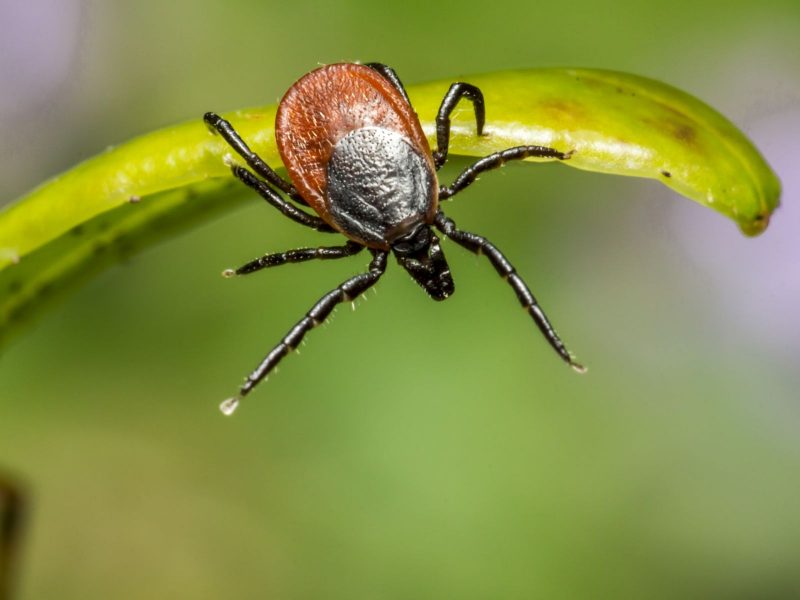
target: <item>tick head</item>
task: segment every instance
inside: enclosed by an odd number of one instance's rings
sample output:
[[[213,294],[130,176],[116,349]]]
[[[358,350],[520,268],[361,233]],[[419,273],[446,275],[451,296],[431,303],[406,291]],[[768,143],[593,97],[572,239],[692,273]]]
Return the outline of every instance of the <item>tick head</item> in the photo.
[[[420,286],[435,300],[439,301],[448,298],[454,291],[454,285],[448,264],[440,245],[439,239],[427,224],[421,223],[408,233],[394,240],[391,246],[399,264],[404,267],[414,280]]]

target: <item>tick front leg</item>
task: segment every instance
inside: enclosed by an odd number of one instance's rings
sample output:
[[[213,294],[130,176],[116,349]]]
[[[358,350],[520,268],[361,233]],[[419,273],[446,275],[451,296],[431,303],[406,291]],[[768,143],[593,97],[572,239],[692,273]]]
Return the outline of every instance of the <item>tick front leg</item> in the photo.
[[[451,85],[440,106],[436,119],[437,149],[433,154],[435,167],[437,171],[445,164],[448,154],[451,122],[450,115],[460,100],[465,97],[473,103],[478,135],[482,135],[485,122],[485,104],[483,95],[480,89],[470,83],[456,82]]]
[[[435,225],[450,239],[474,253],[486,255],[498,273],[513,289],[521,305],[532,318],[549,343],[562,359],[578,372],[582,373],[586,371],[585,367],[576,362],[559,337],[527,285],[519,276],[515,269],[501,251],[485,238],[475,234],[457,229],[455,223],[440,211],[435,218]]]
[[[374,285],[385,272],[388,252],[379,250],[370,250],[373,255],[368,272],[357,275],[347,280],[321,298],[295,326],[291,328],[281,341],[264,359],[261,363],[247,378],[238,395],[223,402],[220,407],[224,414],[232,414],[241,399],[252,391],[255,386],[267,376],[289,352],[296,349],[309,331],[325,321],[337,305],[354,299]]]
[[[449,198],[461,191],[473,183],[481,173],[502,167],[507,162],[513,160],[520,160],[531,157],[546,158],[552,158],[560,160],[568,160],[574,152],[561,152],[552,148],[541,146],[520,146],[508,149],[483,157],[465,169],[450,186],[441,186],[439,192],[439,199],[444,200]]]
[[[267,268],[290,263],[303,262],[316,259],[326,260],[343,258],[352,256],[362,251],[365,247],[353,241],[349,241],[343,246],[323,247],[294,249],[289,251],[278,253],[271,253],[255,259],[236,269],[228,269],[223,272],[223,276],[230,277],[249,274]]]

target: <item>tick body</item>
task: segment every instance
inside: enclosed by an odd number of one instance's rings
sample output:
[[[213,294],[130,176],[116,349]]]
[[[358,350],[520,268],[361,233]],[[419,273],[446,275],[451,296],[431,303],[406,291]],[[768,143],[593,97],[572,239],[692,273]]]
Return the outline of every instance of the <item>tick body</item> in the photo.
[[[293,85],[280,103],[276,119],[276,139],[282,159],[297,190],[320,217],[347,237],[370,248],[390,250],[393,242],[420,224],[432,225],[438,204],[438,186],[432,154],[417,117],[410,105],[385,77],[369,67],[355,64],[335,64],[309,73]]]
[[[454,283],[435,229],[468,250],[485,255],[514,291],[518,299],[561,358],[579,371],[585,370],[571,357],[528,288],[507,259],[492,243],[477,234],[461,231],[442,211],[439,205],[473,183],[480,173],[502,166],[505,162],[534,156],[566,160],[572,153],[539,146],[519,146],[484,157],[463,171],[450,186],[440,186],[436,172],[447,160],[451,112],[462,98],[472,102],[476,123],[476,135],[482,135],[486,111],[481,90],[465,82],[453,83],[444,98],[437,116],[437,149],[432,151],[400,80],[391,68],[375,63],[366,65],[345,63],[324,66],[304,76],[287,91],[278,108],[275,131],[278,150],[292,182],[283,179],[247,146],[228,122],[211,112],[204,117],[211,130],[221,135],[251,168],[232,166],[233,174],[290,219],[323,233],[340,233],[349,239],[344,245],[300,249],[262,256],[224,275],[242,275],[289,262],[350,257],[367,248],[372,256],[367,272],[352,277],[322,297],[250,374],[236,396],[223,402],[222,411],[229,415],[239,403],[290,351],[296,348],[308,331],[325,320],[338,303],[352,300],[376,283],[385,271],[389,253],[434,300],[444,300],[454,292]]]

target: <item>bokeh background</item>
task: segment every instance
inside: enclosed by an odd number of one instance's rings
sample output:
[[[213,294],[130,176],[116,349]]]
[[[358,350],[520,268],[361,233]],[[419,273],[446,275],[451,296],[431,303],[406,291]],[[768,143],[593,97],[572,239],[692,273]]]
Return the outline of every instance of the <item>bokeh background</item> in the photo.
[[[179,120],[277,100],[294,79],[321,63],[350,60],[388,62],[409,83],[484,71],[541,66],[581,66],[625,70],[663,80],[697,95],[726,114],[758,144],[784,182],[783,204],[763,237],[746,240],[732,223],[652,182],[592,174],[556,165],[514,165],[484,178],[448,208],[459,224],[494,239],[525,276],[566,341],[591,371],[580,378],[557,359],[486,261],[445,243],[459,292],[444,304],[433,303],[393,264],[369,301],[337,314],[228,420],[216,406],[314,300],[365,264],[365,259],[287,266],[241,280],[223,280],[218,273],[260,254],[321,241],[254,198],[244,208],[146,252],[98,277],[44,316],[0,361],[0,469],[24,482],[32,501],[18,580],[19,598],[726,598],[800,598],[800,174],[800,6],[795,1],[549,2],[348,2],[1,0],[0,32],[0,201],[6,202],[107,146]],[[467,162],[454,160],[442,179],[452,178]]]

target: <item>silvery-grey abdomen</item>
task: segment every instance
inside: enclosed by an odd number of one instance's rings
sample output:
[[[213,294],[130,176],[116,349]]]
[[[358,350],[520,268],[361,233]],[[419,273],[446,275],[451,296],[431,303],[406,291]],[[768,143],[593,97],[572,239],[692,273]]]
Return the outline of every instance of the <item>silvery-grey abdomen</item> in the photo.
[[[413,147],[408,139],[396,132],[387,129],[368,127],[352,131],[337,143],[327,166],[327,199],[330,215],[342,230],[359,238],[369,245],[386,246],[396,238],[408,232],[417,224],[425,221],[432,213],[432,206],[436,199],[436,176],[429,162]]]

